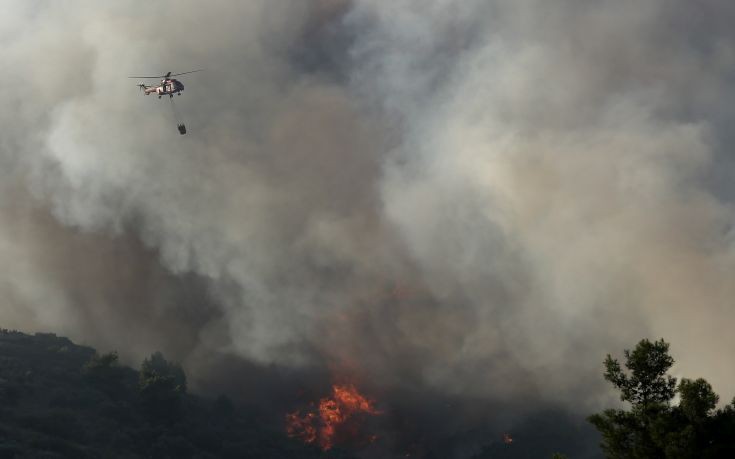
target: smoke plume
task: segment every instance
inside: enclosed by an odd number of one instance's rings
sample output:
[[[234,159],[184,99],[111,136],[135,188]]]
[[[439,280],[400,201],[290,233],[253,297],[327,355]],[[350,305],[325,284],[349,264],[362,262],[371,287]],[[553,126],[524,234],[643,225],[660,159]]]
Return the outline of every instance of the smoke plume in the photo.
[[[0,321],[9,328],[56,331],[101,348],[116,348],[132,363],[158,348],[184,363],[196,386],[212,386],[211,359],[222,358],[301,371],[317,368],[398,392],[415,388],[450,399],[560,404],[584,414],[614,400],[601,382],[601,359],[648,336],[670,340],[678,374],[708,379],[725,400],[735,394],[735,370],[720,358],[735,349],[732,333],[735,261],[732,125],[735,120],[735,6],[719,1],[618,1],[342,0],[217,2],[126,0],[107,5],[81,0],[73,3],[6,1],[0,24],[0,121],[4,129],[0,142]],[[187,90],[173,100],[190,133],[179,137],[168,100],[142,96],[127,75],[177,73],[199,68],[207,71],[180,77]]]

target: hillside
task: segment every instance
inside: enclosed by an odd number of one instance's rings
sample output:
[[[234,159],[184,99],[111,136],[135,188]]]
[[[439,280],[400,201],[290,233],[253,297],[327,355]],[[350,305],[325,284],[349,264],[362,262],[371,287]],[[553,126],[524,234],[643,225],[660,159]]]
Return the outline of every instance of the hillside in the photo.
[[[288,458],[347,457],[335,451],[325,454],[288,439],[282,431],[268,427],[254,410],[236,406],[225,397],[210,399],[186,393],[184,375],[180,368],[165,361],[159,353],[148,362],[148,373],[117,365],[116,354],[97,355],[94,349],[76,345],[68,339],[51,334],[30,335],[14,331],[0,330],[0,458],[211,458],[216,457],[251,458]],[[167,376],[165,368],[175,369]]]

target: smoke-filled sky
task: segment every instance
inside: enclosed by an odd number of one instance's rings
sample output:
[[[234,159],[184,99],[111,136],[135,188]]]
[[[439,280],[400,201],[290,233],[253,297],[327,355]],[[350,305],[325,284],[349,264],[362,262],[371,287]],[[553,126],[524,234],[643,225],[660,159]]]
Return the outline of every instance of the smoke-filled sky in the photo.
[[[678,376],[707,378],[726,401],[735,395],[735,368],[729,363],[735,347],[735,206],[733,146],[735,139],[735,3],[718,0],[583,0],[379,0],[119,1],[2,1],[0,24],[0,323],[7,328],[53,331],[103,349],[117,349],[132,363],[157,349],[183,362],[194,381],[207,381],[197,369],[212,356],[225,354],[262,364],[296,368],[322,367],[388,388],[412,384],[452,396],[495,399],[530,398],[569,405],[586,413],[614,400],[601,381],[601,360],[646,337],[670,340]],[[200,69],[206,71],[180,77],[187,90],[173,101],[189,133],[180,137],[169,101],[141,94],[129,77]]]

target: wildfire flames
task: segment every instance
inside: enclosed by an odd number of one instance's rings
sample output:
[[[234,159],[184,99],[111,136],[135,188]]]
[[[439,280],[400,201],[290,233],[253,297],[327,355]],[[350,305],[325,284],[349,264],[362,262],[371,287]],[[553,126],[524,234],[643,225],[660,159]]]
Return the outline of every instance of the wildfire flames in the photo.
[[[360,418],[365,415],[376,415],[381,413],[374,406],[372,402],[359,393],[353,385],[332,385],[332,396],[323,398],[319,401],[318,407],[314,407],[304,414],[299,410],[286,415],[286,430],[289,437],[298,438],[307,443],[317,444],[320,448],[326,451],[333,447],[336,439],[356,435]],[[373,435],[368,437],[368,441],[373,442],[377,437]]]

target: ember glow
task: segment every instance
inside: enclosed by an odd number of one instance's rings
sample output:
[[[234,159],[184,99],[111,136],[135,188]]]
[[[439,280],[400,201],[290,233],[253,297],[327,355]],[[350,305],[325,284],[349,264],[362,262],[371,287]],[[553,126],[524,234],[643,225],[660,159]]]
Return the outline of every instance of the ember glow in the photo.
[[[325,451],[331,449],[337,441],[359,441],[361,421],[365,415],[377,415],[381,413],[374,407],[374,403],[359,393],[354,385],[332,385],[332,396],[323,398],[318,402],[318,407],[313,407],[304,414],[299,410],[286,415],[286,431],[289,437],[300,439],[306,443],[316,444]],[[373,443],[378,437],[374,435],[364,436],[368,442]]]

